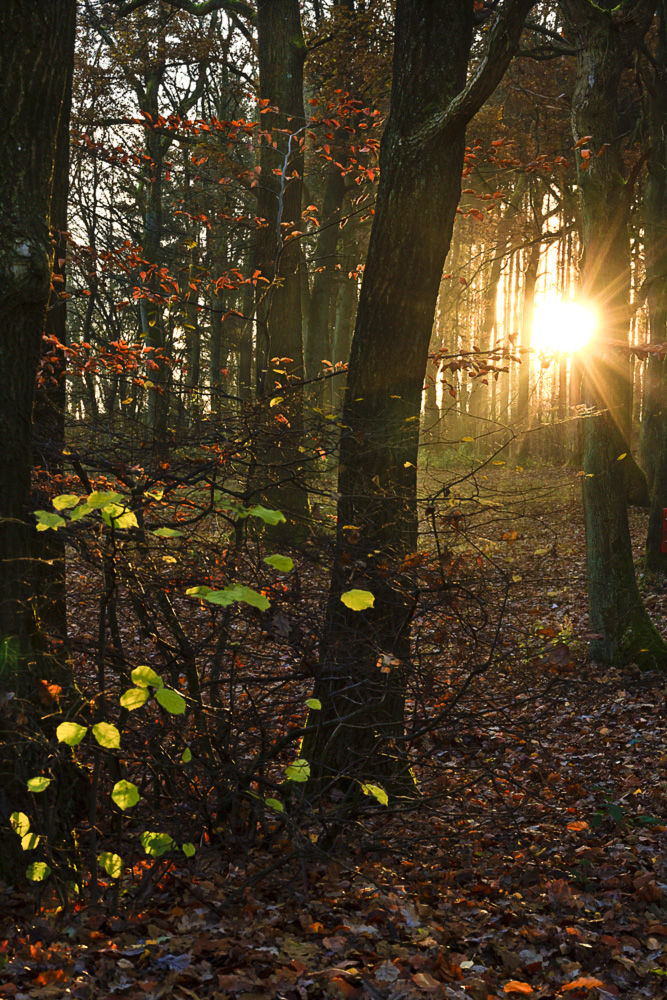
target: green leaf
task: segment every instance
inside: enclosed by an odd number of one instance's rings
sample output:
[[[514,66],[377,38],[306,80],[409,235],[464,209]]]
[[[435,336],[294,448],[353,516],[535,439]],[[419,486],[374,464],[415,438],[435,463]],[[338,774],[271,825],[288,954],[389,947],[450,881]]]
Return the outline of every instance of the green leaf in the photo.
[[[173,529],[166,527],[160,527],[152,532],[152,534],[158,537],[170,538],[175,537],[183,537],[185,533],[177,529]]]
[[[98,860],[101,866],[111,878],[118,878],[122,875],[123,865],[122,858],[117,854],[109,852],[103,852],[99,855]]]
[[[177,692],[173,689],[162,687],[155,692],[155,697],[159,704],[169,713],[176,715],[185,713],[186,705],[185,699]]]
[[[374,595],[369,591],[357,589],[353,589],[341,594],[341,600],[344,605],[354,611],[360,611],[374,607]]]
[[[71,494],[63,494],[53,498],[52,503],[56,510],[63,510],[70,509],[76,506],[81,498],[79,496]]]
[[[136,785],[123,779],[117,782],[114,786],[111,795],[113,801],[120,809],[124,811],[134,806],[141,799]]]
[[[51,783],[51,779],[43,776],[38,776],[32,778],[27,781],[27,787],[30,792],[35,793],[40,793],[46,790]]]
[[[192,754],[190,748],[186,748],[183,753],[181,759],[182,763],[189,763],[192,759]]]
[[[273,809],[275,811],[280,813],[284,813],[284,808],[283,803],[278,800],[274,798],[267,798],[265,801],[266,805]]]
[[[149,696],[148,689],[141,687],[133,687],[124,692],[120,699],[121,706],[129,711],[136,710],[144,705]]]
[[[23,851],[31,850],[37,847],[40,840],[40,836],[33,832],[30,832],[21,838],[21,847]]]
[[[273,554],[264,558],[263,562],[281,572],[290,572],[294,567],[294,562],[290,557],[277,554]]]
[[[86,505],[89,510],[101,509],[110,504],[122,503],[125,499],[122,494],[112,491],[100,492],[94,491],[86,499]]]
[[[286,521],[284,514],[280,511],[269,509],[261,505],[255,505],[247,509],[244,516],[251,516],[259,518],[268,524],[273,526]]]
[[[299,783],[306,782],[310,776],[310,764],[306,759],[298,758],[293,763],[286,767],[285,772],[287,779]]]
[[[51,871],[50,867],[44,862],[35,862],[28,867],[26,871],[26,876],[29,880],[37,882],[43,881],[47,878]]]
[[[76,746],[82,741],[87,732],[88,727],[80,725],[74,722],[64,722],[57,727],[56,734],[57,740],[70,746]]]
[[[382,805],[387,806],[388,804],[388,794],[380,785],[370,784],[361,784],[361,788],[364,794],[373,797]]]
[[[64,518],[57,514],[52,512],[39,510],[33,512],[37,520],[36,531],[45,531],[51,529],[55,531],[67,523]]]
[[[87,503],[83,503],[78,506],[73,510],[70,518],[71,522],[76,522],[84,516],[89,513],[95,508]]]
[[[195,845],[189,842],[187,842],[183,844],[182,843],[181,848],[186,857],[192,857],[196,853],[196,849]]]
[[[95,738],[99,745],[105,748],[114,749],[120,747],[120,733],[116,726],[110,723],[104,722],[100,722],[92,727],[92,731]]]
[[[142,665],[132,669],[131,676],[133,682],[136,686],[145,688],[149,687],[160,688],[164,686],[163,682],[160,676],[148,666]]]
[[[320,700],[316,698],[308,698],[305,703],[308,708],[312,710],[318,710],[318,711],[322,709],[322,705]]]
[[[13,812],[10,816],[10,824],[15,833],[22,838],[27,834],[30,828],[30,821],[26,814],[22,812]]]
[[[125,530],[134,527],[138,527],[137,519],[135,514],[122,505],[113,503],[106,506],[101,511],[103,519],[108,526],[116,529]]]
[[[263,595],[246,586],[238,585],[230,585],[221,590],[213,590],[203,585],[198,587],[190,588],[186,591],[186,595],[198,597],[210,603],[225,607],[237,602],[244,602],[262,610],[267,610],[270,606],[270,601]]]
[[[151,856],[156,857],[160,857],[175,846],[175,842],[171,836],[165,833],[161,833],[146,831],[141,836],[141,843],[146,853]]]

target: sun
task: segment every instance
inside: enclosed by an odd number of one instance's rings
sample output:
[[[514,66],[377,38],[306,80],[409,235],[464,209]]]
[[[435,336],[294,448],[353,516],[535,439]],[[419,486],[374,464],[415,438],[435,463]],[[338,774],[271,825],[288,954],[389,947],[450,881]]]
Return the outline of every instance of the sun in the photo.
[[[597,318],[593,310],[577,302],[564,300],[555,293],[547,293],[536,303],[532,328],[532,349],[539,354],[572,354],[584,348],[596,331]]]

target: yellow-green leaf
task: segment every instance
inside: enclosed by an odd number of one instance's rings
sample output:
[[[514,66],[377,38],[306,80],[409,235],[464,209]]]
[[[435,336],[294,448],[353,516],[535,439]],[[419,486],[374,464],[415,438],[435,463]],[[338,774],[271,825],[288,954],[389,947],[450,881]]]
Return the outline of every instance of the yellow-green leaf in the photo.
[[[21,838],[21,847],[23,851],[31,850],[37,847],[40,839],[39,835],[33,832],[30,832]]]
[[[122,875],[123,865],[122,858],[117,854],[109,852],[102,852],[99,856],[98,860],[101,866],[111,878],[118,878]]]
[[[148,690],[144,687],[133,687],[124,692],[120,699],[120,703],[122,707],[129,711],[133,711],[143,706],[149,697]]]
[[[100,722],[92,727],[93,734],[98,744],[105,748],[114,749],[120,747],[120,733],[116,726],[110,723],[104,722]]]
[[[133,682],[136,686],[145,688],[149,687],[160,688],[164,686],[161,677],[153,670],[148,666],[142,665],[132,669],[131,676]]]
[[[155,697],[159,704],[168,712],[175,715],[184,713],[186,708],[186,703],[184,698],[177,692],[169,688],[163,687],[156,690]]]
[[[79,496],[71,494],[63,494],[53,498],[52,503],[56,510],[61,510],[70,509],[76,506],[80,500]]]
[[[10,824],[15,833],[22,838],[27,834],[30,828],[30,821],[26,814],[22,812],[13,812],[10,817]]]
[[[273,554],[264,558],[264,563],[281,572],[290,572],[294,567],[294,562],[290,557],[277,554]]]
[[[183,844],[182,843],[181,848],[186,857],[192,857],[196,853],[196,849],[195,845],[190,842],[187,842]]]
[[[189,763],[192,759],[192,754],[190,748],[186,748],[183,753],[181,759],[182,763]]]
[[[87,732],[88,727],[80,725],[74,722],[64,722],[57,727],[56,734],[57,740],[70,746],[76,746],[82,741]]]
[[[136,785],[123,779],[119,781],[115,784],[111,794],[112,799],[117,806],[123,811],[134,806],[141,799]]]
[[[273,809],[275,811],[280,813],[284,813],[284,807],[282,803],[278,800],[274,798],[267,798],[265,801],[266,805]]]
[[[387,806],[389,801],[387,792],[380,786],[375,784],[366,783],[361,785],[361,788],[364,794],[373,797],[382,805]]]
[[[312,710],[321,710],[322,706],[321,701],[316,698],[308,698],[305,703],[308,708]]]
[[[36,793],[40,793],[46,790],[51,783],[51,779],[43,776],[38,776],[32,778],[27,781],[27,787],[30,792]]]
[[[141,836],[141,843],[146,853],[151,856],[155,857],[159,857],[175,846],[173,838],[169,835],[165,833],[161,833],[146,831]]]
[[[58,514],[51,512],[42,510],[33,512],[37,520],[36,530],[40,532],[50,529],[56,530],[66,524],[66,520]]]
[[[152,532],[154,536],[168,538],[179,537],[183,537],[184,532],[176,529],[172,529],[167,527],[162,527],[157,529]]]
[[[305,759],[299,758],[285,768],[285,772],[287,779],[300,783],[305,782],[310,778],[310,763]]]
[[[103,519],[111,528],[112,524],[114,528],[124,530],[134,527],[138,527],[136,515],[121,504],[112,503],[105,506],[101,511]]]
[[[37,882],[43,881],[47,878],[51,871],[50,867],[44,862],[35,862],[28,867],[26,871],[26,876],[29,880]]]
[[[352,610],[356,611],[360,611],[374,607],[374,595],[369,591],[357,589],[353,589],[341,594],[341,600],[343,604]]]

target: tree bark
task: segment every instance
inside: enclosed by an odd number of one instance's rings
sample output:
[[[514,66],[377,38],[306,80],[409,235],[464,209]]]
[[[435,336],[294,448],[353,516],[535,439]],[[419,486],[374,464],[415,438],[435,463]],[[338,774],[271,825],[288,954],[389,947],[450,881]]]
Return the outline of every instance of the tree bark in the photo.
[[[417,547],[417,471],[420,406],[437,295],[458,201],[467,121],[500,80],[517,42],[529,2],[506,4],[492,34],[491,51],[483,69],[465,86],[473,29],[473,4],[450,0],[397,0],[391,113],[382,142],[378,196],[352,346],[341,443],[336,551],[315,694],[323,710],[311,713],[302,751],[319,783],[340,775],[382,779],[396,789],[409,789],[413,782],[396,742],[402,736],[406,685],[410,667],[410,621],[418,595],[403,559]],[[372,592],[374,606],[362,612],[349,609],[340,596],[352,588]]]
[[[627,227],[630,202],[623,170],[616,111],[616,98],[620,75],[634,46],[642,39],[652,16],[652,6],[639,1],[625,5],[617,15],[600,10],[585,0],[562,0],[570,31],[577,43],[577,74],[572,106],[574,142],[590,135],[591,156],[578,155],[579,187],[582,210],[584,253],[581,272],[582,293],[599,311],[598,333],[587,349],[585,392],[595,412],[584,421],[584,468],[583,491],[589,602],[591,631],[599,636],[591,641],[591,654],[607,664],[632,659],[645,668],[667,668],[667,647],[647,616],[637,587],[626,508],[628,477],[625,467],[630,458],[628,438],[628,410],[629,245]],[[601,156],[595,155],[606,142],[608,146]]]
[[[8,0],[0,6],[0,49],[4,80],[0,92],[0,117],[3,133],[0,150],[0,378],[3,389],[0,399],[0,439],[3,443],[3,460],[0,464],[0,658],[5,684],[31,649],[35,632],[35,595],[31,583],[31,562],[35,532],[30,523],[30,485],[33,456],[33,410],[36,380],[50,292],[53,257],[49,228],[52,220],[52,193],[61,115],[66,115],[73,68],[75,0],[55,0],[47,5],[35,0]]]

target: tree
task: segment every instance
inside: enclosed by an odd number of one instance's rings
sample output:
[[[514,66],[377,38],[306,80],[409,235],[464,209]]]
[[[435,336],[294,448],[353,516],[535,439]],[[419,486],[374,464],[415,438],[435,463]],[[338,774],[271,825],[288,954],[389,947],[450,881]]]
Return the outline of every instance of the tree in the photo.
[[[56,0],[46,5],[37,0],[7,0],[0,10],[0,47],[4,83],[0,100],[0,113],[3,123],[3,141],[0,145],[0,372],[3,388],[0,403],[0,434],[4,450],[0,471],[0,639],[5,683],[30,653],[36,631],[38,594],[30,583],[35,532],[30,523],[30,479],[33,459],[32,420],[36,382],[51,286],[53,255],[51,232],[53,185],[62,115],[67,115],[74,60],[75,0]]]
[[[315,693],[323,708],[308,718],[312,726],[301,749],[319,780],[349,771],[358,776],[388,776],[401,784],[407,773],[389,744],[402,736],[406,683],[410,668],[410,621],[416,602],[415,588],[404,561],[417,547],[418,516],[416,495],[420,407],[437,295],[459,199],[467,123],[501,79],[517,45],[531,0],[508,0],[488,31],[488,49],[467,84],[466,80],[473,42],[474,4],[443,0],[396,0],[392,107],[381,147],[379,190],[352,345],[341,443],[336,551]],[[362,611],[348,607],[340,597],[352,588],[373,594],[373,607]]]
[[[653,16],[654,3],[634,0],[609,13],[584,0],[561,0],[570,33],[577,43],[577,77],[572,103],[573,136],[578,150],[579,188],[583,221],[584,257],[580,275],[584,296],[597,307],[600,315],[599,331],[586,355],[586,384],[589,401],[595,412],[585,420],[583,493],[591,632],[598,634],[591,642],[591,654],[606,663],[633,660],[645,667],[667,667],[667,647],[646,613],[637,587],[626,508],[627,464],[629,457],[628,399],[629,245],[627,226],[634,178],[625,179],[620,145],[616,101],[620,75],[635,46],[642,40]]]

